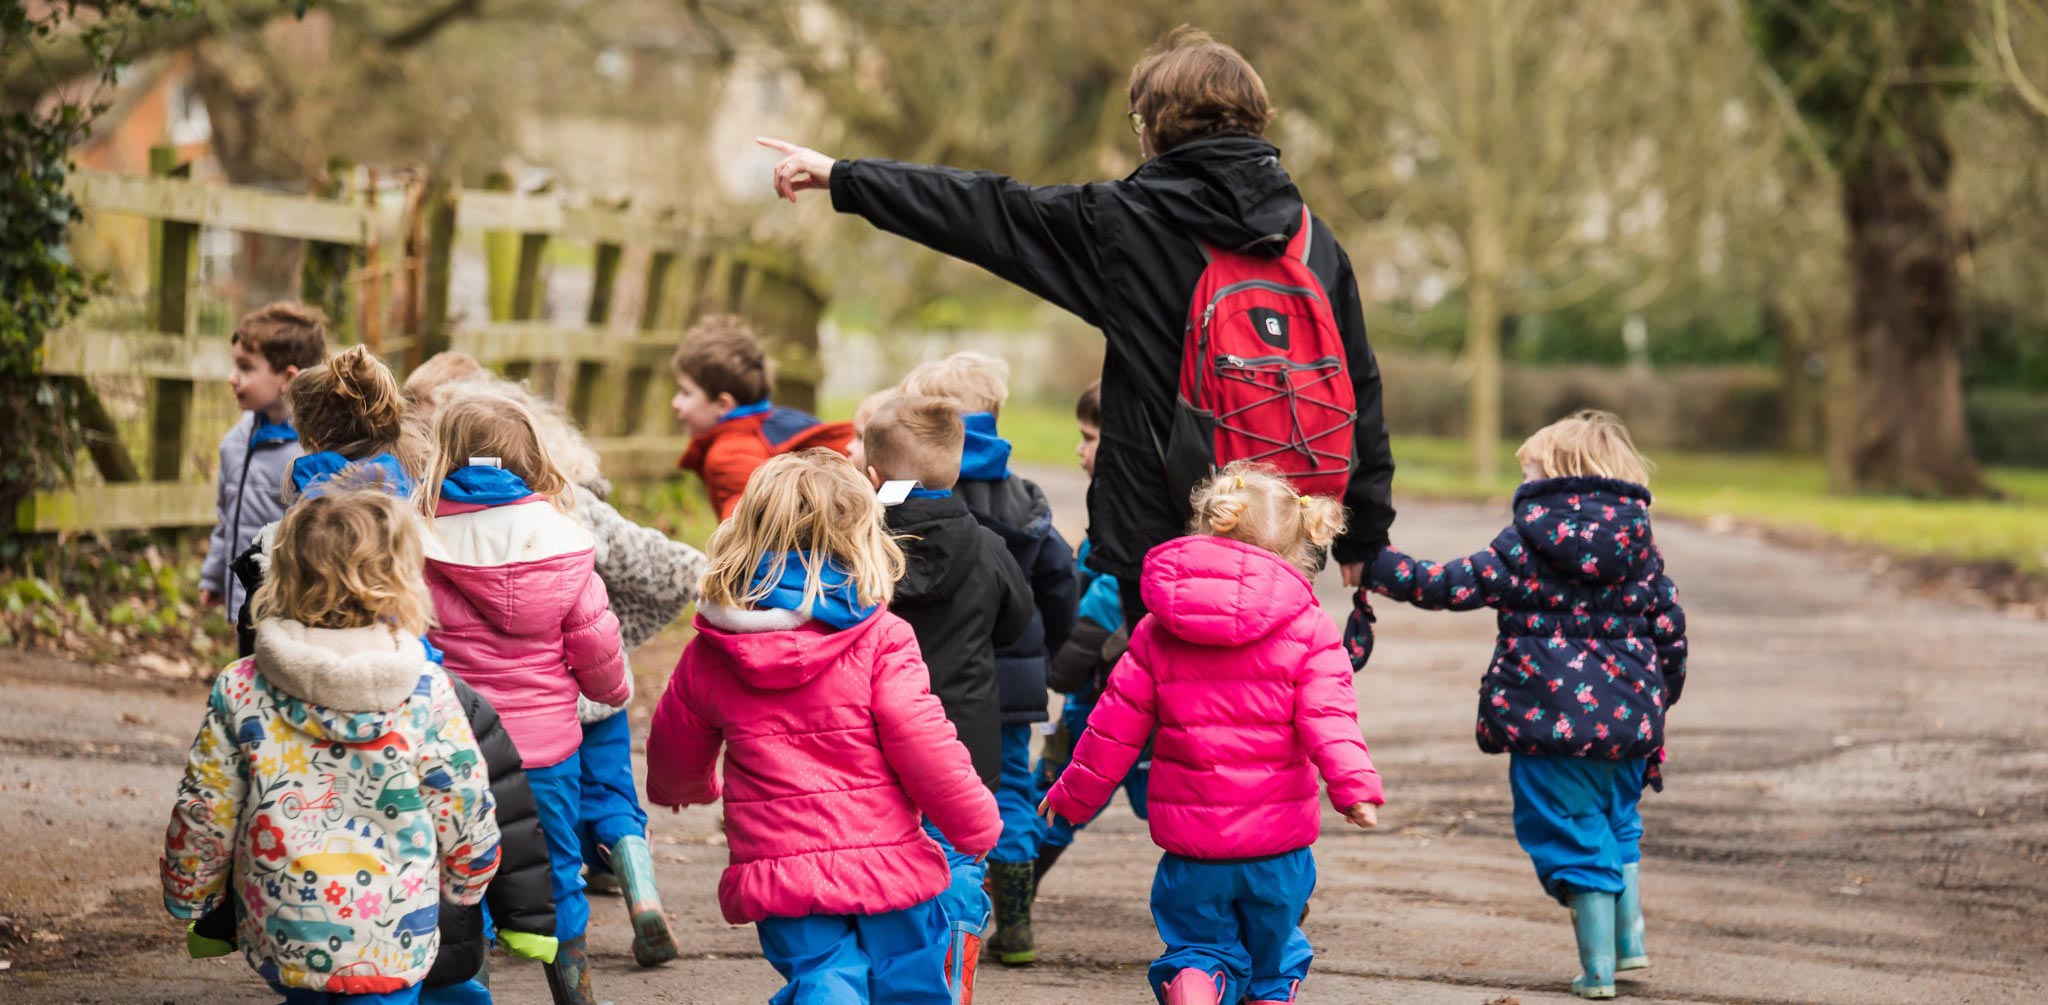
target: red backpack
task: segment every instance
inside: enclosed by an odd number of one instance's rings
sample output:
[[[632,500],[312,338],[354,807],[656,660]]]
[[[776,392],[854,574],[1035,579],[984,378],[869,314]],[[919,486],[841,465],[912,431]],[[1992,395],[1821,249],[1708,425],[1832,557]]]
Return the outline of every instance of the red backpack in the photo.
[[[1307,265],[1313,222],[1304,207],[1301,224],[1281,257],[1259,257],[1203,246],[1208,264],[1197,283],[1186,326],[1176,411],[1165,455],[1170,489],[1184,502],[1200,480],[1230,461],[1256,461],[1278,470],[1300,493],[1341,498],[1355,464],[1355,400],[1341,337],[1324,289]]]

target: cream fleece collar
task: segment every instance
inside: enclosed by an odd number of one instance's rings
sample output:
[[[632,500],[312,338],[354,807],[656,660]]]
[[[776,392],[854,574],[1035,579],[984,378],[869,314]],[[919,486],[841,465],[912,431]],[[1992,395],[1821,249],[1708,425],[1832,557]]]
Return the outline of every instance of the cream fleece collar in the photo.
[[[273,687],[300,700],[341,712],[377,712],[395,709],[412,694],[429,663],[419,639],[382,625],[342,629],[315,628],[287,619],[265,619],[256,625],[255,656],[258,668]]]

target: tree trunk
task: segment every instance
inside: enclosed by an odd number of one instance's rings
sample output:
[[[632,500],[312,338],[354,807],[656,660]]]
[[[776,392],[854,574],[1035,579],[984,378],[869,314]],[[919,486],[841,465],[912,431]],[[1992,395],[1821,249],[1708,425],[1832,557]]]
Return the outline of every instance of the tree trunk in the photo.
[[[1828,394],[1844,398],[1833,411],[1851,421],[1830,431],[1831,468],[1848,475],[1848,490],[1933,496],[1962,496],[1980,493],[1985,485],[1966,430],[1960,354],[1966,331],[1958,265],[1959,243],[1948,212],[1950,153],[1932,96],[1901,109],[1899,128],[1893,136],[1873,142],[1842,179],[1853,302],[1848,342],[1854,373],[1830,372]]]
[[[1475,275],[1470,279],[1465,347],[1470,370],[1467,429],[1475,475],[1484,482],[1498,473],[1498,449],[1502,431],[1501,344],[1501,311],[1493,280]]]

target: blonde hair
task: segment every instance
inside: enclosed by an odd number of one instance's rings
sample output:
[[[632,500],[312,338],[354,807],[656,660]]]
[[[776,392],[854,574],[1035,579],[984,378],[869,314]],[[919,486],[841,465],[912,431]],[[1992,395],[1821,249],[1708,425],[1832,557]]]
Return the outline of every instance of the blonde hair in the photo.
[[[955,353],[941,360],[920,365],[908,373],[899,384],[899,390],[906,395],[939,397],[955,401],[965,413],[986,412],[998,415],[1009,395],[1009,366],[1004,360],[980,352],[964,351]]]
[[[1648,487],[1651,465],[1637,450],[1627,429],[1616,415],[1601,410],[1583,409],[1536,432],[1519,447],[1515,455],[1519,464],[1536,464],[1547,478],[1591,476],[1620,480]]]
[[[574,506],[568,478],[549,451],[531,411],[521,401],[496,388],[478,387],[451,401],[439,410],[435,425],[435,450],[421,498],[422,509],[431,517],[440,499],[443,480],[456,470],[469,465],[472,457],[496,457],[501,467],[520,477],[532,491],[547,496],[557,509],[566,512]]]
[[[343,476],[321,493],[302,500],[288,510],[279,527],[268,573],[252,600],[252,614],[255,619],[282,618],[321,628],[352,628],[385,623],[409,635],[424,632],[430,605],[423,579],[423,553],[418,518],[381,486]]]
[[[447,385],[434,392],[434,399],[440,407],[473,395],[494,395],[513,400],[527,409],[537,434],[548,454],[571,484],[584,486],[600,497],[610,495],[610,483],[602,476],[600,457],[558,402],[538,396],[525,384],[509,380],[480,369],[477,377]]]
[[[437,403],[439,394],[447,386],[466,382],[489,380],[495,376],[470,354],[456,351],[443,351],[428,358],[410,373],[404,382],[403,394],[415,407]]]
[[[959,479],[965,433],[959,407],[952,401],[934,397],[897,397],[882,405],[865,428],[861,438],[866,463],[885,480],[911,479],[930,489],[951,489]]]
[[[850,577],[861,605],[886,605],[906,567],[902,551],[884,527],[883,512],[870,485],[842,454],[822,448],[774,457],[754,471],[731,517],[720,524],[707,545],[708,566],[700,592],[700,603],[749,608],[766,597],[785,569],[788,552],[805,556],[804,604],[815,604],[823,594],[822,572],[825,561],[833,562]],[[761,587],[755,585],[755,570],[764,555],[772,557]]]
[[[851,421],[857,435],[863,432],[883,405],[902,394],[900,390],[892,387],[869,394],[858,405],[852,414]]]
[[[1312,576],[1319,569],[1325,551],[1344,528],[1344,511],[1337,501],[1327,497],[1298,495],[1289,483],[1268,466],[1239,460],[1224,467],[1194,489],[1191,501],[1193,512],[1189,533],[1224,537],[1272,551]]]

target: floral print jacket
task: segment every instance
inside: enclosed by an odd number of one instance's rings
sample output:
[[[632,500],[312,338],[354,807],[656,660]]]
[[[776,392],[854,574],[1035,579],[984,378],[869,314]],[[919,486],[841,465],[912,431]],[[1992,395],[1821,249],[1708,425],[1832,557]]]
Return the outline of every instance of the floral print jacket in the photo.
[[[1498,612],[1499,638],[1480,687],[1477,741],[1485,752],[1614,759],[1650,757],[1661,752],[1666,708],[1678,700],[1687,676],[1686,618],[1651,532],[1648,489],[1612,479],[1575,477],[1531,481],[1519,487],[1514,500],[1514,521],[1486,549],[1461,560],[1439,563],[1416,559],[1390,548],[1379,553],[1370,570],[1369,586],[1394,599],[1441,611],[1492,608]]]
[[[292,621],[268,620],[257,625],[255,655],[228,667],[216,681],[171,814],[161,872],[166,906],[177,918],[198,919],[228,895],[239,898],[238,942],[252,967],[274,986],[351,994],[390,993],[419,983],[436,956],[439,902],[477,903],[499,864],[499,836],[484,764],[461,706],[443,672],[429,662],[419,640],[381,626],[346,629],[310,628]]]

